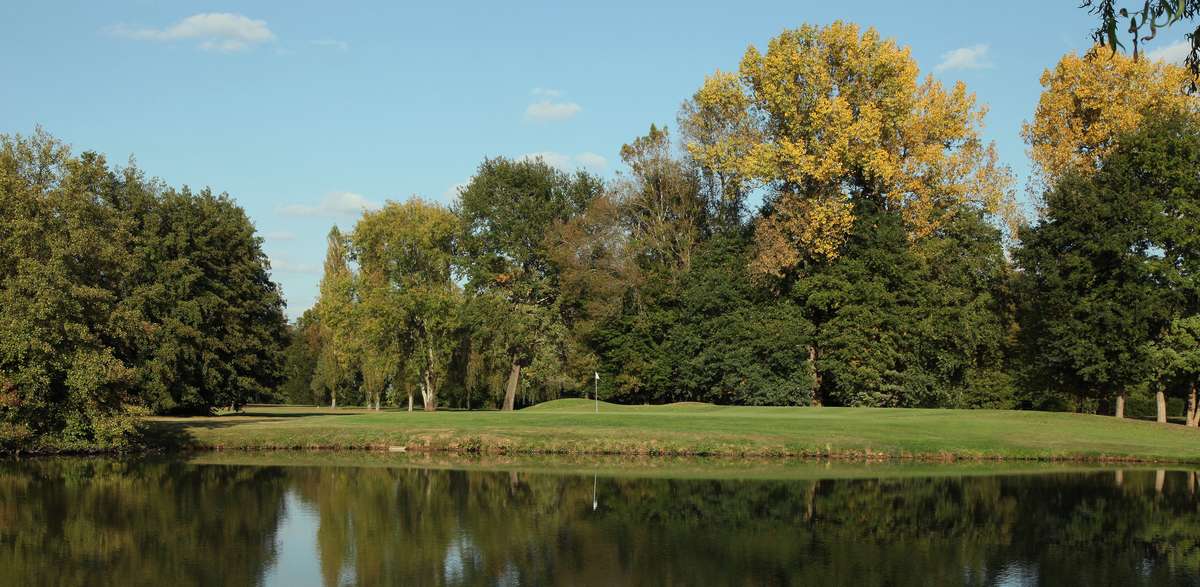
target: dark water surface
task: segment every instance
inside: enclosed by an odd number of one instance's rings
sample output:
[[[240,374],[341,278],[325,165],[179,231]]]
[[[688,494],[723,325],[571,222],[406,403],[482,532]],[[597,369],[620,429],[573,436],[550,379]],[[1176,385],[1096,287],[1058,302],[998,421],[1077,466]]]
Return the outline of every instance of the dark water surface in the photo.
[[[481,585],[1200,585],[1200,505],[1194,472],[1182,470],[997,470],[829,465],[781,470],[707,466],[660,467],[623,474],[621,462],[566,467],[501,464],[499,470],[449,463],[432,467],[398,459],[366,464],[216,464],[199,462],[56,459],[0,462],[0,585]]]

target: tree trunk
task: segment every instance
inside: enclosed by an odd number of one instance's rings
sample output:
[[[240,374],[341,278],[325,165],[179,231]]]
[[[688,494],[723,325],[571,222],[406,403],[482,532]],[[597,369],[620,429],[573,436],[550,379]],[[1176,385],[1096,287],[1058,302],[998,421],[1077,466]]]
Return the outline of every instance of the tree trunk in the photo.
[[[408,412],[413,412],[413,395],[411,391],[411,387],[409,387],[407,396]]]
[[[1115,417],[1122,420],[1125,416],[1125,395],[1123,391],[1116,396]]]
[[[1156,494],[1162,494],[1164,489],[1165,483],[1165,469],[1157,469],[1155,476],[1155,490]]]
[[[436,411],[436,397],[432,378],[428,371],[424,374],[424,380],[422,384],[423,410],[429,412]]]
[[[818,407],[822,405],[820,394],[821,379],[816,367],[817,353],[815,346],[810,345],[807,347],[808,355],[808,366],[812,383],[812,393],[811,406]]]
[[[1157,419],[1158,423],[1167,423],[1167,404],[1164,391],[1160,390],[1156,391]]]
[[[336,391],[335,393],[331,393],[331,408],[336,409],[337,405]]]
[[[1197,387],[1194,381],[1191,385],[1188,405],[1188,409],[1185,421],[1186,426],[1193,427],[1200,425],[1200,413],[1198,413],[1198,406]]]
[[[503,411],[513,411],[515,403],[515,397],[519,384],[521,372],[521,367],[515,356],[512,360],[510,374],[507,381],[504,402],[502,408]]]

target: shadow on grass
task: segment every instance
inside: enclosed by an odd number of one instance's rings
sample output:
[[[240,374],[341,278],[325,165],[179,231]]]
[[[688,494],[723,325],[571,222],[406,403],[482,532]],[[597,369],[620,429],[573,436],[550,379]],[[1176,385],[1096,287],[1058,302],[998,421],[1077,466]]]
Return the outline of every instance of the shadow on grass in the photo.
[[[185,423],[179,422],[156,422],[152,421],[145,423],[141,433],[140,444],[147,449],[163,451],[180,451],[196,446],[195,437],[188,431],[189,426]]]

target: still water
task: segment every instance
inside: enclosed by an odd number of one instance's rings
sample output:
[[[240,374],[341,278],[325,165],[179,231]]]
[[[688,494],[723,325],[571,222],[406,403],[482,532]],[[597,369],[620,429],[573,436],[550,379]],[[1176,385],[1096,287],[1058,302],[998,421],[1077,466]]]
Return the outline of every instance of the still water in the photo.
[[[1146,585],[1200,585],[1200,505],[1194,472],[1184,470],[1038,469],[1033,471],[819,465],[772,470],[687,465],[625,470],[618,464],[557,466],[423,464],[400,460],[352,464],[228,463],[195,461],[122,461],[87,459],[0,461],[0,585],[283,585]]]

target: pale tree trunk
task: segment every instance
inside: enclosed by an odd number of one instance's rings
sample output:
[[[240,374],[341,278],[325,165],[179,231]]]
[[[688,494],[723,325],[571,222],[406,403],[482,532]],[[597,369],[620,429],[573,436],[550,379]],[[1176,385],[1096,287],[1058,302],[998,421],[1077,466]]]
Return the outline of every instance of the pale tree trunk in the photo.
[[[519,384],[521,372],[521,367],[516,358],[514,357],[511,364],[511,370],[506,385],[506,389],[505,396],[502,408],[503,411],[513,411],[515,404],[515,397]]]
[[[413,409],[413,395],[410,387],[407,394],[407,411],[412,413]]]
[[[1167,404],[1165,394],[1162,390],[1156,391],[1157,419],[1157,423],[1167,423]]]
[[[1156,494],[1162,494],[1164,488],[1165,482],[1165,469],[1157,469],[1155,477],[1155,490]]]
[[[1198,407],[1197,386],[1193,381],[1190,388],[1189,400],[1185,422],[1186,426],[1193,427],[1200,425],[1200,413],[1198,413]]]
[[[1123,391],[1116,396],[1115,417],[1122,420],[1125,416],[1125,395]]]
[[[336,392],[332,392],[334,393],[331,393],[331,403],[330,407],[336,410],[337,404]]]
[[[427,353],[427,367],[423,375],[423,389],[424,411],[436,411],[436,382],[433,375],[434,357],[432,344],[428,344],[426,349]]]
[[[1114,482],[1117,487],[1122,487],[1124,480],[1124,470],[1116,470],[1114,476]]]

